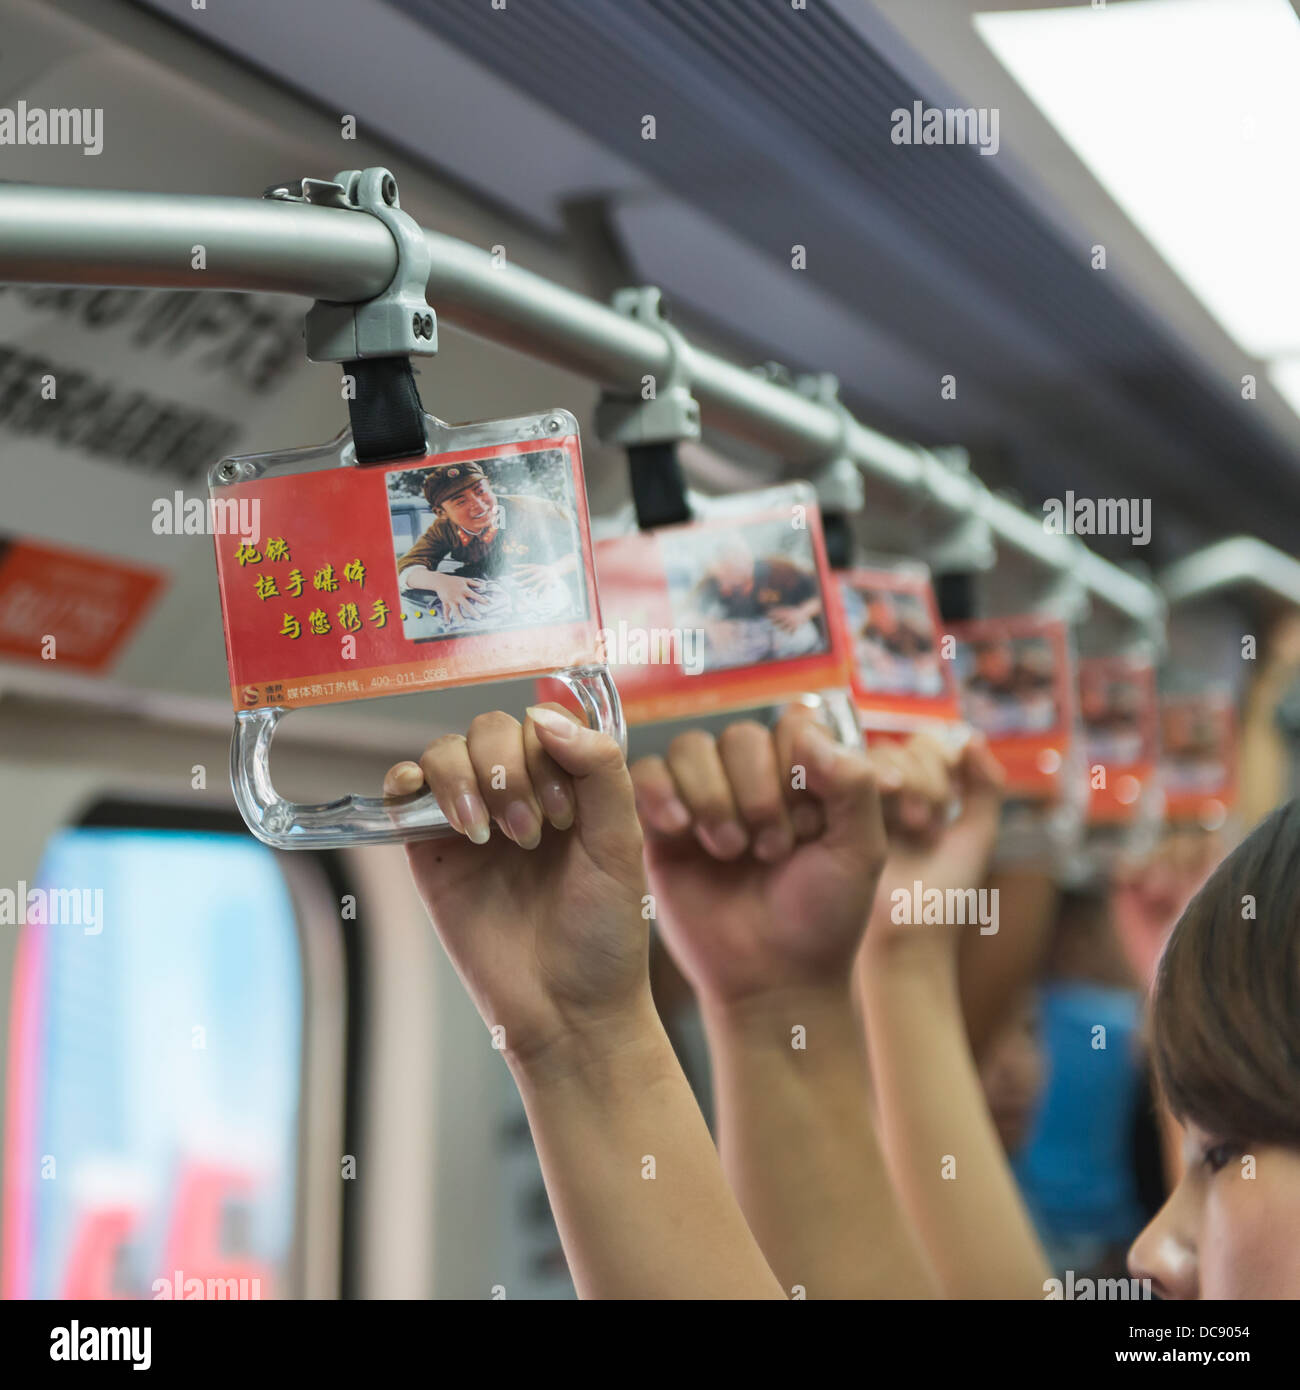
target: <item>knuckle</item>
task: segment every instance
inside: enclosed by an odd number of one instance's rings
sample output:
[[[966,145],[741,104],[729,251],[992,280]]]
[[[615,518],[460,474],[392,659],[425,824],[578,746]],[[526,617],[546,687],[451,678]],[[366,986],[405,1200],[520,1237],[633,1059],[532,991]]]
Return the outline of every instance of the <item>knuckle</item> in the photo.
[[[712,746],[714,741],[711,735],[701,729],[691,729],[676,735],[669,744],[668,753],[670,761],[691,760],[700,756]]]
[[[739,751],[769,738],[768,730],[756,720],[746,719],[733,722],[726,727],[718,737],[718,744],[721,749]]]
[[[625,767],[625,760],[623,751],[615,739],[607,733],[602,732],[594,736],[591,745],[591,759],[593,766],[604,770]]]
[[[453,733],[440,736],[427,745],[420,759],[421,767],[442,766],[465,750],[466,740],[463,735]]]
[[[699,799],[694,809],[697,819],[704,824],[718,824],[733,819],[735,814],[734,808],[722,795],[710,794]]]
[[[749,798],[744,804],[743,809],[746,820],[756,824],[776,822],[784,817],[784,804],[778,787]]]
[[[660,786],[665,782],[667,776],[666,769],[661,758],[654,755],[646,755],[629,764],[629,772],[635,785],[639,788],[647,789]]]
[[[845,785],[853,788],[874,789],[878,784],[878,771],[876,765],[865,751],[847,750],[841,761],[841,776]]]
[[[472,721],[469,727],[469,735],[470,739],[491,738],[502,738],[521,727],[514,717],[499,709],[478,714]]]

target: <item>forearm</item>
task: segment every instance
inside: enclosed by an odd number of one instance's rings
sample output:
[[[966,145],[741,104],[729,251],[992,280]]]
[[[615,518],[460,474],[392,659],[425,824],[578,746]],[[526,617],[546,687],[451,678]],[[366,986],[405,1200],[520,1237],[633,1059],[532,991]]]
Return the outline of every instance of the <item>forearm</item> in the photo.
[[[667,1299],[778,1299],[783,1294],[728,1188],[708,1130],[649,1000],[632,1019],[613,1022],[601,1036],[573,1040],[529,1061],[511,1063],[528,1116],[556,1222],[579,1296],[586,1298]]]
[[[1239,812],[1243,826],[1252,827],[1287,798],[1289,791],[1287,779],[1288,758],[1285,740],[1276,723],[1276,711],[1286,691],[1286,681],[1276,676],[1264,676],[1251,688],[1244,705],[1241,730],[1239,764]]]
[[[1054,879],[1044,871],[1028,869],[1007,869],[990,874],[988,884],[991,900],[999,903],[998,932],[987,934],[975,931],[964,933],[959,952],[959,972],[962,1006],[972,1051],[978,1059],[1009,1005],[1040,971],[1060,896]]]
[[[719,1142],[726,1174],[761,1248],[787,1292],[799,1286],[812,1298],[922,1298],[936,1295],[935,1282],[897,1203],[870,1115],[868,1074],[859,1023],[847,983],[833,990],[791,990],[731,1005],[705,1004],[704,1015],[712,1059]]]
[[[422,561],[418,561],[405,565],[399,569],[399,576],[403,587],[411,587],[431,589],[436,588],[439,578],[439,573]]]
[[[946,1296],[973,1298],[1040,1298],[1050,1273],[986,1105],[961,1015],[955,951],[951,942],[915,935],[863,952],[861,980],[872,1066],[888,1164],[905,1210],[919,1236]]]

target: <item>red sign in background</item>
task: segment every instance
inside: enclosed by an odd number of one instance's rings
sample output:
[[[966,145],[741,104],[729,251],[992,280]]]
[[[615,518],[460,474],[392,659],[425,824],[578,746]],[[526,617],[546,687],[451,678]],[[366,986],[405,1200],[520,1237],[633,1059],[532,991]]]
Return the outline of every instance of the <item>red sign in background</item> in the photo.
[[[0,540],[0,654],[103,673],[125,647],[167,582],[166,573],[128,561],[25,538]]]

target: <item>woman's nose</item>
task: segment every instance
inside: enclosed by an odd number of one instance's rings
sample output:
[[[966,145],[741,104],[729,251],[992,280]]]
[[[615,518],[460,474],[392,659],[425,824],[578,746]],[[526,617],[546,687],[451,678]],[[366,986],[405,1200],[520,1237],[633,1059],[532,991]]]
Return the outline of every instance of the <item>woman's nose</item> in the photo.
[[[1198,1268],[1194,1238],[1180,1218],[1176,1191],[1134,1242],[1128,1257],[1129,1273],[1136,1278],[1150,1280],[1152,1295],[1165,1300],[1185,1300],[1199,1298]]]

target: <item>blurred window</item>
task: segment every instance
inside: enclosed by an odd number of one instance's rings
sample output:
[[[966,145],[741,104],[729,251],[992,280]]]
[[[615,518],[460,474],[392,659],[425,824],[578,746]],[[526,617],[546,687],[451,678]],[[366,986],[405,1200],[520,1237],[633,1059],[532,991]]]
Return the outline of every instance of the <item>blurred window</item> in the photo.
[[[303,1009],[303,974],[294,904],[273,852],[243,834],[82,826],[54,835],[19,912],[20,930],[9,1043],[4,1165],[3,1285],[6,1297],[290,1297],[297,1176]]]

